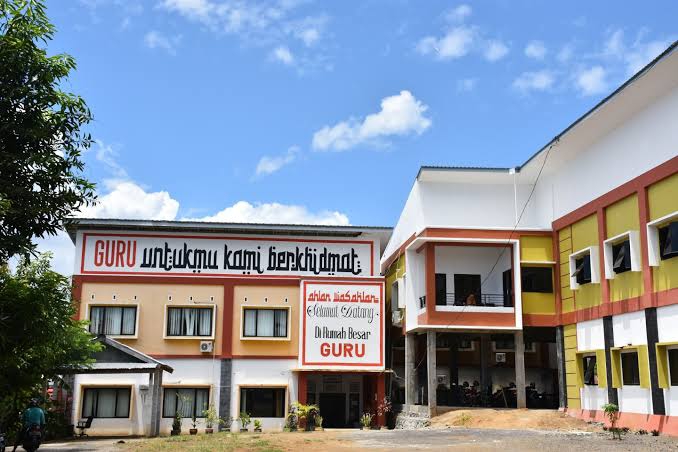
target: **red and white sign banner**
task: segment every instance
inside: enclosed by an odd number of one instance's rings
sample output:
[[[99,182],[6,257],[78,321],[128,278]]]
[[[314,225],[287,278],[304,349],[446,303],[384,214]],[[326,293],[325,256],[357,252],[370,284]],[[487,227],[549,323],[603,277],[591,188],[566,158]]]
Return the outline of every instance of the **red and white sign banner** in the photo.
[[[374,275],[374,242],[370,241],[321,239],[236,237],[90,233],[84,232],[79,243],[78,256],[80,260],[78,271],[82,274],[134,274],[210,276],[233,275],[258,276],[334,276],[349,277]]]
[[[301,281],[301,333],[299,362],[300,368],[325,369],[379,370],[384,370],[384,282],[357,281],[353,282],[311,281]]]

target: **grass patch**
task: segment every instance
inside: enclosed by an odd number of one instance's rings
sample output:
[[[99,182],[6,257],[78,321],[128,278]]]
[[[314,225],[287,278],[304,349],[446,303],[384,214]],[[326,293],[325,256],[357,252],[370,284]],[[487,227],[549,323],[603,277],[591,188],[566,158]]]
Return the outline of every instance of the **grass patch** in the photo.
[[[191,436],[187,435],[146,439],[138,441],[129,442],[121,446],[121,449],[133,451],[148,451],[155,452],[180,450],[185,451],[205,452],[212,451],[222,451],[229,452],[239,450],[245,450],[257,452],[283,452],[282,450],[272,446],[270,441],[263,438],[259,435],[237,434],[221,432],[210,435],[199,435]]]

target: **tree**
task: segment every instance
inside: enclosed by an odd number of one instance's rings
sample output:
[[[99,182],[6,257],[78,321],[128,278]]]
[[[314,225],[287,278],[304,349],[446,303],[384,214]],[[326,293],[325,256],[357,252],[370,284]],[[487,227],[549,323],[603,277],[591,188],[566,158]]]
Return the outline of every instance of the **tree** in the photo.
[[[92,341],[93,337],[85,328],[86,322],[75,320],[76,308],[71,296],[71,284],[69,278],[50,270],[49,253],[45,253],[32,261],[22,260],[14,274],[5,266],[0,267],[0,370],[0,426],[8,426],[18,420],[18,410],[25,406],[27,400],[39,394],[49,380],[59,380],[59,374],[65,369],[86,366],[93,362],[92,354],[101,348],[100,344]]]
[[[94,185],[82,176],[84,165],[80,154],[92,144],[91,136],[80,129],[92,119],[90,111],[82,97],[60,90],[76,65],[72,56],[65,54],[48,56],[45,47],[52,38],[55,31],[46,14],[43,2],[38,0],[0,0],[0,264],[17,254],[27,257],[35,253],[34,238],[54,235],[66,225],[68,216],[95,201]]]

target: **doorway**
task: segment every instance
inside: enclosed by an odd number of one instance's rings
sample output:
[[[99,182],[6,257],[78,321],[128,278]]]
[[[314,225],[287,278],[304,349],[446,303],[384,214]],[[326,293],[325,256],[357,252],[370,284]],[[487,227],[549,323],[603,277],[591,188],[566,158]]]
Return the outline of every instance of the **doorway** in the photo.
[[[347,427],[346,422],[346,394],[340,393],[321,393],[319,397],[319,408],[323,418],[323,427],[332,428],[342,428]]]

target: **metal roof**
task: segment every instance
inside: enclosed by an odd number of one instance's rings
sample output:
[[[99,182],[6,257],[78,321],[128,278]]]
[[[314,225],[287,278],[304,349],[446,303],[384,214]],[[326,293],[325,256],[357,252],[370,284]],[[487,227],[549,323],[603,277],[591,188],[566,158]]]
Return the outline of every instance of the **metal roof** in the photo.
[[[377,226],[353,226],[294,224],[235,223],[229,223],[190,221],[145,220],[131,219],[106,219],[84,218],[71,218],[67,231],[74,242],[77,229],[97,229],[116,230],[131,229],[148,231],[203,232],[230,233],[239,233],[277,235],[326,236],[349,237],[356,237],[366,233],[373,233],[385,235],[390,235],[392,228]]]

